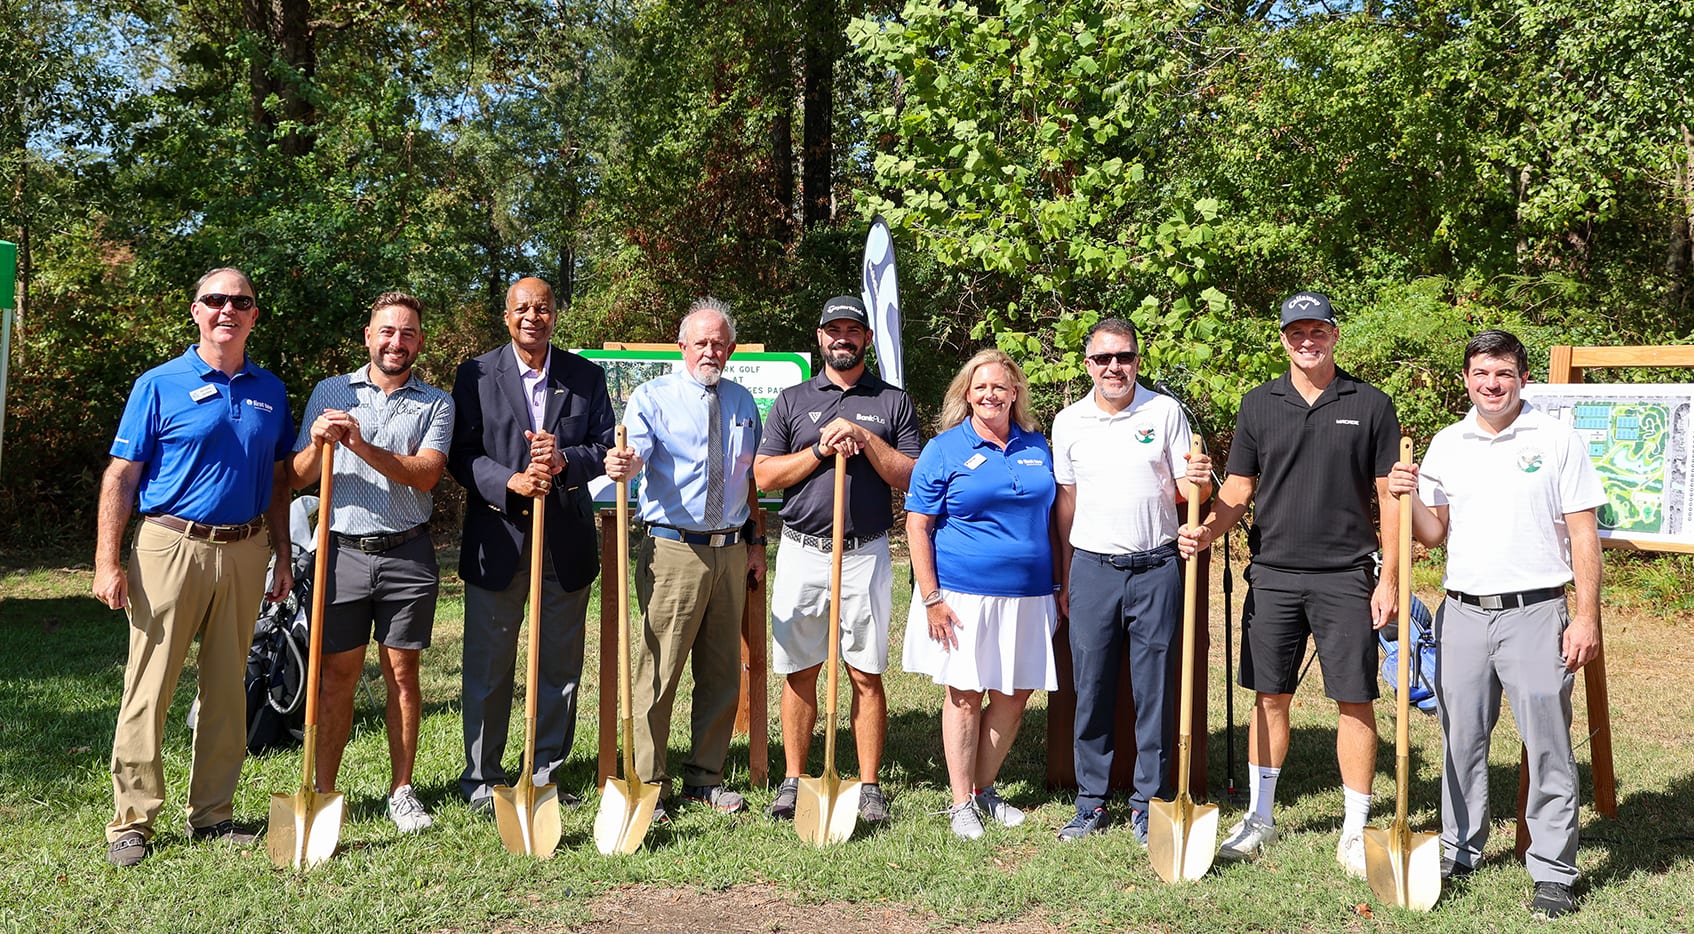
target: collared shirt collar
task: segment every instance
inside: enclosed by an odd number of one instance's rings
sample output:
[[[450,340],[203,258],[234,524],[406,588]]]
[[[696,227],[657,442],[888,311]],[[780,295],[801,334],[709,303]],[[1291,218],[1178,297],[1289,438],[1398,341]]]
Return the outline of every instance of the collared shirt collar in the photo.
[[[525,374],[536,372],[544,376],[549,375],[551,359],[551,345],[549,344],[546,355],[541,366],[537,368],[532,368],[524,360],[515,343],[509,344],[520,373]]]
[[[991,440],[983,437],[976,429],[972,419],[968,414],[963,422],[972,447],[995,446],[998,450],[998,445]],[[1010,421],[1006,449],[1010,450],[1013,444],[1027,434],[1015,421]]]
[[[1520,409],[1513,421],[1497,433],[1490,433],[1483,426],[1477,408],[1473,405],[1461,423],[1464,436],[1490,441],[1504,440],[1514,436],[1521,431],[1531,431],[1537,427],[1532,419],[1526,418],[1530,413],[1536,411],[1530,402],[1520,399]]]
[[[851,387],[841,387],[830,380],[827,370],[828,365],[826,361],[818,372],[809,382],[813,388],[823,391],[838,391],[845,392],[855,389],[871,390],[892,386],[887,383],[873,370],[867,366],[858,380]]]
[[[1336,395],[1349,394],[1357,391],[1356,380],[1350,373],[1337,366],[1334,377],[1317,398],[1322,400],[1333,389]],[[1291,395],[1303,399],[1292,384],[1292,367],[1270,383],[1270,390],[1273,394],[1286,396]]]
[[[372,364],[367,364],[349,374],[349,383],[353,385],[369,385],[378,390],[382,389],[370,378],[369,371]],[[421,391],[422,382],[415,369],[408,373],[408,379],[393,391]]]
[[[184,355],[201,377],[205,378],[212,373],[223,373],[217,369],[205,361],[198,353],[198,343],[189,345]],[[232,379],[237,376],[248,375],[252,366],[250,358],[244,353],[242,366],[236,373],[228,378]]]

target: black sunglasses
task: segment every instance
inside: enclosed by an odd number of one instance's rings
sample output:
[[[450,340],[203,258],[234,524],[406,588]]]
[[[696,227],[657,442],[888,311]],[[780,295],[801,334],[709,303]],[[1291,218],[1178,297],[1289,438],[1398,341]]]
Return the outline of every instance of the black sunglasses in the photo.
[[[1122,351],[1113,353],[1099,353],[1087,355],[1087,360],[1101,367],[1105,367],[1114,362],[1123,367],[1129,367],[1137,361],[1140,355],[1135,351]]]
[[[208,293],[197,297],[197,301],[214,310],[222,309],[227,304],[232,304],[235,309],[243,311],[252,309],[255,304],[255,297],[248,295],[231,295],[220,293]]]

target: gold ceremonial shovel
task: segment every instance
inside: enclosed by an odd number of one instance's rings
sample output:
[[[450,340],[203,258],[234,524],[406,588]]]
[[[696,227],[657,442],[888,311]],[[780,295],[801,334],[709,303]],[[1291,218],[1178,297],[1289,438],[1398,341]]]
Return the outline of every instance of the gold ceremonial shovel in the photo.
[[[560,809],[556,784],[536,786],[533,781],[538,700],[537,695],[539,660],[539,628],[544,552],[544,495],[534,499],[532,521],[528,627],[529,635],[527,660],[525,742],[521,776],[515,788],[503,785],[492,788],[492,798],[499,832],[503,844],[509,852],[534,856],[544,860],[552,856],[562,834]]]
[[[854,832],[859,808],[860,784],[858,780],[843,780],[836,774],[835,757],[838,679],[840,663],[840,608],[842,593],[842,566],[846,457],[838,450],[835,457],[833,529],[831,556],[831,589],[829,619],[824,769],[821,777],[800,777],[794,824],[801,839],[819,846],[846,841]]]
[[[322,625],[326,596],[335,443],[324,445],[321,461],[320,495],[310,621],[301,788],[293,794],[272,793],[267,832],[267,853],[277,866],[303,869],[326,861],[336,850],[344,812],[344,796],[337,792],[320,793],[315,790],[315,762],[318,700],[321,669]]]
[[[630,855],[639,848],[650,826],[660,798],[661,789],[657,783],[642,783],[638,777],[634,761],[630,642],[628,606],[628,481],[618,481],[616,485],[619,688],[622,715],[623,779],[609,776],[604,783],[601,803],[594,825],[594,840],[602,855]],[[627,441],[627,429],[619,424],[616,439],[617,448],[625,448]]]
[[[1155,872],[1166,882],[1196,881],[1208,872],[1214,860],[1219,810],[1216,804],[1197,804],[1190,798],[1191,722],[1194,690],[1195,628],[1199,563],[1197,555],[1186,563],[1184,582],[1183,634],[1176,792],[1173,802],[1154,798],[1149,802],[1148,853]],[[1192,528],[1200,522],[1198,496],[1191,491],[1188,503],[1188,523]],[[1196,433],[1191,440],[1191,455],[1196,456],[1202,452],[1201,437]]]
[[[1364,833],[1367,879],[1374,894],[1383,902],[1418,911],[1428,912],[1440,897],[1441,887],[1439,834],[1428,832],[1410,832],[1407,821],[1410,764],[1409,741],[1409,685],[1410,657],[1417,647],[1407,634],[1411,626],[1412,512],[1411,495],[1400,496],[1398,616],[1399,624],[1397,677],[1396,774],[1396,802],[1394,822],[1387,828],[1366,827]],[[1400,462],[1410,463],[1414,452],[1410,437],[1401,438]]]

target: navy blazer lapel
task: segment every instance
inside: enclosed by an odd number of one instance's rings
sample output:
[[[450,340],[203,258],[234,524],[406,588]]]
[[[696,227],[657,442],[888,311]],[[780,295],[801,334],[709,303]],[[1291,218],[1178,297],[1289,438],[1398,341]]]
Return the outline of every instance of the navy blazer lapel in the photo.
[[[543,425],[548,431],[552,432],[562,416],[570,388],[563,378],[565,352],[554,346],[550,348],[548,379],[548,392],[545,405]]]
[[[509,343],[498,355],[495,369],[494,382],[498,392],[503,396],[521,431],[531,428],[531,415],[523,390],[522,376],[514,347]]]

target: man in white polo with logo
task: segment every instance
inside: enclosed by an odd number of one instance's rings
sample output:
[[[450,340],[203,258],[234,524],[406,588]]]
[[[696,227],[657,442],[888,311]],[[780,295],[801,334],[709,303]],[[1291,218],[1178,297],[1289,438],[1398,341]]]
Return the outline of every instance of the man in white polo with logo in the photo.
[[[784,492],[783,529],[772,593],[772,670],[785,676],[781,707],[786,776],[768,813],[775,819],[792,819],[818,713],[817,680],[827,655],[833,513],[834,455],[839,450],[847,455],[840,651],[853,686],[852,722],[861,779],[860,816],[873,824],[889,817],[878,780],[886,728],[886,703],[881,676],[887,665],[892,573],[887,534],[892,522],[892,489],[905,490],[922,443],[911,398],[868,370],[863,359],[873,337],[864,305],[856,298],[840,295],[826,302],[816,333],[823,365],[816,378],[781,392],[767,415],[763,441],[753,466],[759,488]]]
[[[1476,336],[1465,347],[1463,377],[1473,408],[1468,417],[1436,434],[1421,465],[1397,463],[1389,479],[1393,494],[1413,496],[1413,532],[1425,546],[1446,545],[1445,598],[1435,619],[1438,709],[1443,731],[1442,814],[1443,874],[1451,879],[1469,875],[1479,863],[1492,824],[1488,801],[1489,746],[1502,695],[1507,698],[1528,754],[1530,789],[1524,810],[1532,841],[1523,859],[1536,888],[1530,910],[1551,918],[1573,911],[1578,835],[1577,772],[1570,737],[1575,672],[1601,655],[1600,594],[1602,562],[1596,509],[1607,499],[1582,437],[1520,398],[1528,373],[1526,347],[1510,333],[1491,329]],[[1574,580],[1574,609],[1566,603],[1566,586]]]
[[[1062,410],[1054,421],[1052,439],[1057,494],[1054,508],[1066,579],[1058,594],[1066,616],[1076,699],[1074,759],[1078,785],[1075,816],[1058,832],[1061,840],[1077,840],[1104,827],[1113,759],[1120,664],[1127,651],[1134,698],[1136,752],[1129,806],[1130,829],[1137,840],[1146,843],[1148,800],[1173,798],[1169,767],[1177,716],[1172,704],[1181,658],[1182,573],[1175,542],[1179,524],[1175,502],[1179,483],[1186,497],[1209,494],[1211,463],[1203,454],[1190,460],[1191,427],[1172,398],[1137,386],[1139,355],[1137,331],[1129,321],[1107,317],[1091,327],[1084,341],[1084,360],[1095,387],[1088,396]]]

